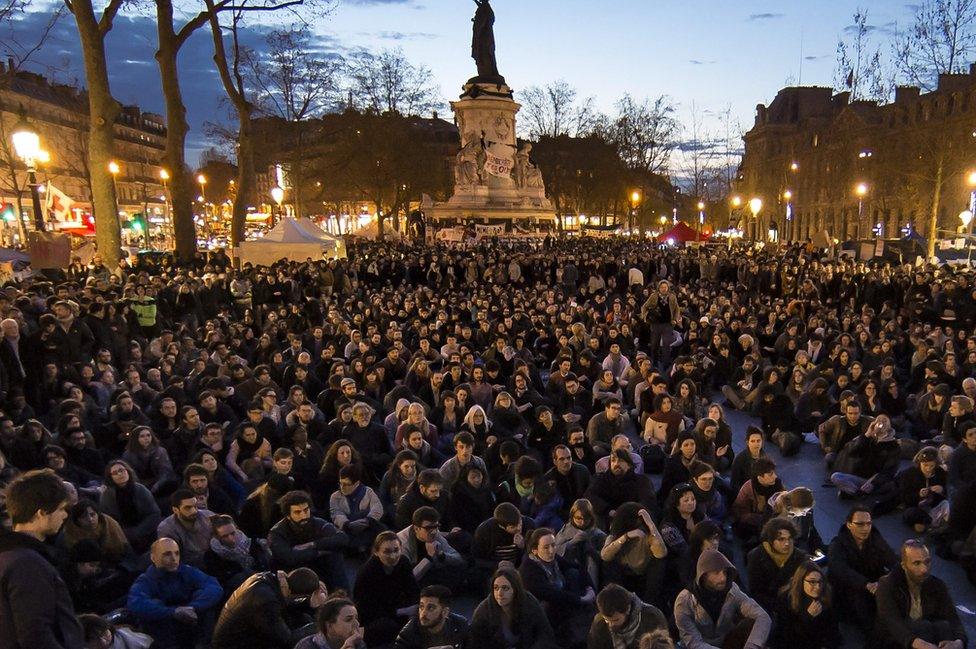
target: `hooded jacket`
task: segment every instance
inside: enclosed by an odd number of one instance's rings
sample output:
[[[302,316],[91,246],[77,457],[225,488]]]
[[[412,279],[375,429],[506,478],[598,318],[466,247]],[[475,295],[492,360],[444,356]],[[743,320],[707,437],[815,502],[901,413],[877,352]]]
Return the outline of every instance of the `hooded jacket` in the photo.
[[[77,621],[68,588],[55,567],[46,545],[28,535],[15,532],[0,534],[0,649],[82,649],[85,645],[82,628]]]
[[[675,602],[674,614],[681,641],[685,649],[708,649],[722,646],[726,636],[743,617],[755,621],[744,649],[759,649],[765,645],[771,628],[771,617],[755,601],[742,592],[734,580],[735,568],[719,551],[707,550],[699,557],[694,587],[680,591]],[[717,620],[712,619],[700,601],[704,587],[703,578],[706,573],[724,569],[728,577],[728,589]]]

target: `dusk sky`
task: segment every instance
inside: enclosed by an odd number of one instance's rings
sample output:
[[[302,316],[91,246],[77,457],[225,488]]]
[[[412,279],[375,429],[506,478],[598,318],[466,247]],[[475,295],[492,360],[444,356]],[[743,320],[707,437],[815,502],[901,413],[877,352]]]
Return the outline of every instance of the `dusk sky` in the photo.
[[[581,96],[593,96],[601,110],[611,111],[614,101],[627,92],[637,97],[671,96],[682,120],[688,123],[693,103],[705,119],[705,130],[715,133],[722,129],[717,115],[729,107],[744,131],[751,127],[756,103],[768,103],[785,84],[832,85],[838,40],[857,7],[864,7],[879,39],[910,22],[913,6],[891,0],[830,0],[779,2],[708,0],[602,0],[493,0],[498,67],[516,94],[526,87],[563,79],[576,87]],[[476,72],[470,56],[470,21],[476,7],[471,0],[342,0],[333,15],[314,26],[324,49],[340,54],[363,48],[374,50],[400,47],[412,62],[430,67],[445,101],[457,98],[462,83]],[[110,37],[109,48],[113,89],[118,100],[163,113],[154,55],[156,30],[148,18],[122,15]],[[223,93],[211,63],[212,45],[207,30],[197,33],[184,49],[181,65],[190,126],[190,158],[193,162],[207,143],[202,124],[227,112],[216,109]],[[64,82],[85,83],[73,19],[66,15],[31,67]],[[20,39],[37,30],[50,13],[50,9],[26,15],[16,28]],[[252,44],[261,44],[256,33]]]

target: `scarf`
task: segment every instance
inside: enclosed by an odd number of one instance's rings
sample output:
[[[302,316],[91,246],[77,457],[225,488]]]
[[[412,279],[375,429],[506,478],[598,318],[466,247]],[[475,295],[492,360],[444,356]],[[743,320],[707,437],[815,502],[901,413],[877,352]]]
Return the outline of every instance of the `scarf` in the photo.
[[[210,543],[210,549],[222,559],[238,564],[244,569],[249,571],[253,569],[254,559],[250,554],[251,539],[240,531],[238,531],[235,538],[235,545],[231,548],[226,547],[215,538],[211,538]]]
[[[763,542],[762,544],[764,549],[776,565],[780,570],[784,566],[791,556],[791,553],[777,553],[770,542]]]
[[[543,570],[550,585],[560,590],[565,587],[565,580],[557,561],[545,562],[535,555],[529,553],[528,558],[539,566]]]
[[[630,611],[630,616],[625,625],[621,629],[617,630],[607,627],[610,633],[613,649],[627,649],[636,645],[638,633],[641,621],[643,602],[635,595],[633,595]]]
[[[238,446],[240,451],[238,457],[238,462],[242,462],[246,459],[252,458],[261,447],[264,441],[264,435],[259,431],[255,442],[251,443],[246,441],[242,435],[238,435],[237,440]]]
[[[523,487],[520,482],[516,479],[514,484],[515,484],[516,491],[520,497],[525,498],[532,497],[534,490],[534,484],[527,488]]]

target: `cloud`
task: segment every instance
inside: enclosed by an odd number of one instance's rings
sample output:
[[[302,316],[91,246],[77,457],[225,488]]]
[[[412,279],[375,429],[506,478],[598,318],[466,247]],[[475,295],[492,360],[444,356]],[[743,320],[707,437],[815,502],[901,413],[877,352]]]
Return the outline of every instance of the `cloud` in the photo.
[[[397,41],[416,40],[430,40],[439,38],[439,35],[427,32],[411,32],[389,31],[381,31],[376,34],[380,39]]]
[[[782,13],[758,13],[756,14],[750,14],[747,19],[748,21],[753,22],[771,20],[782,18],[786,15]]]
[[[878,25],[874,25],[868,24],[864,26],[865,33],[869,34],[878,33],[887,36],[892,36],[898,33],[897,24],[895,21],[891,21]],[[853,35],[857,33],[858,29],[858,24],[850,24],[844,27],[843,32],[846,34]]]
[[[690,64],[698,66],[715,64],[718,61],[714,60],[705,60],[693,59],[688,61]]]
[[[815,61],[829,59],[833,56],[831,55],[807,55],[802,58],[806,61]]]
[[[107,38],[106,46],[108,69],[113,96],[125,105],[137,105],[144,111],[157,113],[165,117],[165,107],[158,67],[154,58],[157,37],[154,18],[135,16],[118,16]],[[228,118],[224,91],[213,63],[213,46],[209,29],[203,28],[195,32],[184,45],[179,56],[179,69],[181,88],[190,128],[187,138],[187,155],[192,164],[201,152],[215,143],[207,137],[204,128],[207,122],[226,122]],[[48,39],[25,68],[41,73],[54,82],[83,87],[85,76],[78,36],[73,20],[69,16],[57,22]],[[0,39],[28,43],[40,33],[50,17],[48,12],[37,11],[23,14],[16,20],[11,21],[7,30],[0,30]],[[267,48],[265,38],[271,27],[256,27],[243,28],[240,35],[241,44],[261,54]],[[341,46],[333,36],[317,35],[312,45],[314,50],[321,53],[341,51]]]

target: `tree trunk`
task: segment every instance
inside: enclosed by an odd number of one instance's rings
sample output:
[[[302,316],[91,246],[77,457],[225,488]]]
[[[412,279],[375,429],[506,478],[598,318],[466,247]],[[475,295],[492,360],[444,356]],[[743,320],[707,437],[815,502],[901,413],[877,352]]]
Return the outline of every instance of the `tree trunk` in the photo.
[[[231,231],[231,246],[236,249],[244,239],[247,206],[255,191],[254,147],[252,118],[250,105],[243,110],[238,108],[239,121],[238,150],[237,162],[238,166],[238,177],[237,182],[238,192],[234,200]]]
[[[114,155],[114,123],[121,111],[120,105],[112,96],[108,77],[103,33],[100,29],[90,0],[77,0],[71,4],[80,37],[86,76],[89,113],[88,154],[97,249],[107,267],[112,268],[116,266],[120,257],[121,239],[115,184],[108,166]]]
[[[937,161],[936,172],[931,206],[927,231],[927,262],[934,256],[936,241],[938,230],[938,221],[944,170],[944,155],[940,152]]]
[[[155,54],[160,70],[167,117],[167,127],[165,161],[171,176],[171,205],[177,258],[185,262],[192,260],[197,250],[196,234],[192,208],[194,186],[185,162],[185,140],[188,129],[185,107],[179,82],[177,59],[181,43],[173,27],[173,8],[171,0],[156,0],[159,49]]]

